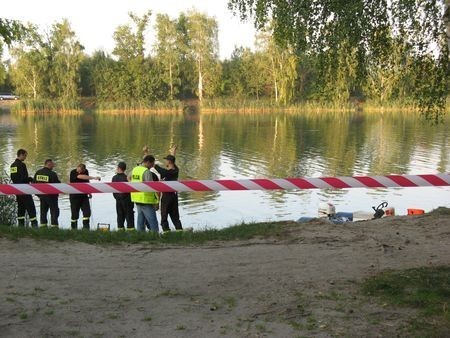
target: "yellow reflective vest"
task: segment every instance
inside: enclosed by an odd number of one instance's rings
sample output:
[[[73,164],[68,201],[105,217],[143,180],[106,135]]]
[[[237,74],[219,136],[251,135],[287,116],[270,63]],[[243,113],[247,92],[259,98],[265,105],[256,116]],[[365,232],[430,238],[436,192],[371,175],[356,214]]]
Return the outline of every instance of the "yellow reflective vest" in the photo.
[[[132,192],[131,194],[131,198],[132,202],[136,203],[145,204],[158,204],[159,202],[157,194],[153,192]],[[136,166],[132,171],[131,178],[131,182],[144,182],[144,173],[148,170],[150,170],[143,166]]]

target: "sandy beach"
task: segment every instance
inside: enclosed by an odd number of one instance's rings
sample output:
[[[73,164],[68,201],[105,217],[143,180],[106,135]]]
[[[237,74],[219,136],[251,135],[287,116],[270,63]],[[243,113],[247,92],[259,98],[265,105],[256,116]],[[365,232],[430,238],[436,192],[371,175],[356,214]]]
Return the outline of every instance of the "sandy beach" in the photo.
[[[23,238],[17,241],[0,238],[0,337],[59,337],[63,336],[106,337],[325,337],[337,336],[364,337],[396,336],[404,323],[414,315],[411,310],[386,307],[363,296],[360,290],[359,282],[386,269],[397,269],[450,264],[450,217],[446,215],[425,215],[413,217],[400,217],[341,225],[333,225],[317,222],[289,226],[282,235],[272,238],[261,238],[248,241],[214,242],[197,246],[153,246],[142,244],[121,244],[93,245],[71,241],[59,242]]]

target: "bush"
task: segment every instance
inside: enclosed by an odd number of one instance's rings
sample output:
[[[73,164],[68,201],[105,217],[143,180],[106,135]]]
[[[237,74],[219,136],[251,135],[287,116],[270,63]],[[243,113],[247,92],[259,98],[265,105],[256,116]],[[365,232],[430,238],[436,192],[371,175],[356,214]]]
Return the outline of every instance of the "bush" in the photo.
[[[15,196],[7,195],[0,195],[0,225],[14,225],[16,222],[16,209]],[[0,171],[0,184],[7,184],[11,182],[8,176],[5,172],[1,173]]]

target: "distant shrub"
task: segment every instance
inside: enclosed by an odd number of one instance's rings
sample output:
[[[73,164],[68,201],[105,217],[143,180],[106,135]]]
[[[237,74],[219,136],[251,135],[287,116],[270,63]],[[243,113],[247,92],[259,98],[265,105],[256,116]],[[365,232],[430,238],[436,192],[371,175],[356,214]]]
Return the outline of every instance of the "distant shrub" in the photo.
[[[7,195],[0,195],[0,225],[14,225],[16,222],[16,209],[15,196]],[[0,172],[0,184],[7,184],[11,182],[8,176],[5,172]]]

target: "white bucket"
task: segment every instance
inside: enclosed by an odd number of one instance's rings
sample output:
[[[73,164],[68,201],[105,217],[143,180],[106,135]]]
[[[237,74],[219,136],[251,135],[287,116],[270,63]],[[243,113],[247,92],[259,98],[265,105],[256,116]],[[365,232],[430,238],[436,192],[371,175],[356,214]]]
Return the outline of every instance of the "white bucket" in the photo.
[[[318,218],[328,218],[333,216],[336,214],[336,210],[334,205],[333,204],[328,202],[329,203],[322,203],[319,205],[318,212]]]

